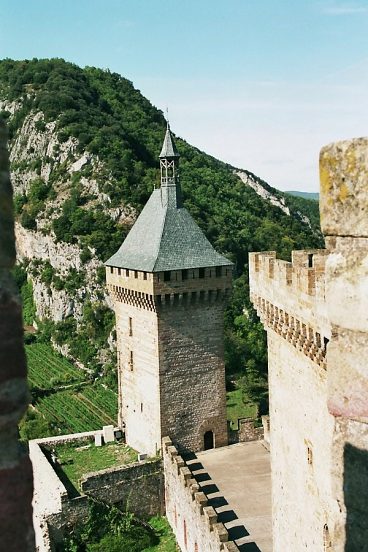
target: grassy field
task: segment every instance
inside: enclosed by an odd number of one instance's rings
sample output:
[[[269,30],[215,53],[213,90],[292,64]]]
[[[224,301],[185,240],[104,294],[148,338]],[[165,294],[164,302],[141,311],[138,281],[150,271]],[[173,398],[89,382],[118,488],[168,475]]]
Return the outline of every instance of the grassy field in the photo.
[[[79,489],[79,481],[81,477],[87,473],[109,468],[128,464],[137,461],[137,452],[124,444],[109,443],[101,447],[96,447],[94,443],[85,445],[78,445],[74,444],[66,444],[55,446],[55,452],[62,470],[75,488]]]
[[[257,409],[255,405],[244,404],[242,397],[242,392],[240,388],[235,389],[227,392],[227,419],[230,420],[232,428],[236,427],[238,418],[250,417],[255,418],[257,415]]]
[[[52,429],[52,434],[70,433],[95,430],[109,424],[116,425],[117,415],[117,394],[110,389],[104,387],[101,382],[89,383],[76,389],[57,390],[57,386],[81,382],[86,379],[86,373],[61,356],[53,350],[51,346],[41,343],[34,343],[26,346],[30,385],[34,388],[54,391],[35,399],[33,404],[37,412]],[[238,418],[249,417],[255,418],[257,414],[255,405],[243,403],[241,389],[237,388],[227,392],[227,417],[231,423],[231,427],[236,427]],[[32,435],[33,439],[38,435]]]

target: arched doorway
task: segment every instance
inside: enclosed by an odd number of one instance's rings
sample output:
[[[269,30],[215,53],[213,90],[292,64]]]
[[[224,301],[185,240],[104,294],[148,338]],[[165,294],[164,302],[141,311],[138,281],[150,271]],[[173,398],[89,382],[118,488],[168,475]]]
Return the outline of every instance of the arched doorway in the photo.
[[[214,435],[212,430],[205,432],[204,437],[204,450],[208,450],[214,448]]]

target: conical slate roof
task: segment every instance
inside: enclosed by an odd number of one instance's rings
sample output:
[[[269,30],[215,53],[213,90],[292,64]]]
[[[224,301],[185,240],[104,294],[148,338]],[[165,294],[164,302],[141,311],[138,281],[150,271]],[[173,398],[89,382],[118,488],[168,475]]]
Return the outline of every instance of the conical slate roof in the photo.
[[[204,267],[232,265],[230,261],[220,254],[216,252],[199,227],[185,208],[176,206],[175,202],[166,202],[162,195],[162,189],[155,189],[151,196],[119,250],[104,264],[111,266],[149,272],[154,272]]]
[[[174,140],[168,124],[160,158],[164,171],[161,175],[161,188],[153,191],[147,203],[120,248],[104,265],[148,272],[154,272],[216,266],[229,266],[233,264],[221,254],[217,253],[186,209],[182,207],[180,185],[177,171],[179,154],[176,149]],[[174,169],[172,176],[168,177],[164,159],[174,160]]]

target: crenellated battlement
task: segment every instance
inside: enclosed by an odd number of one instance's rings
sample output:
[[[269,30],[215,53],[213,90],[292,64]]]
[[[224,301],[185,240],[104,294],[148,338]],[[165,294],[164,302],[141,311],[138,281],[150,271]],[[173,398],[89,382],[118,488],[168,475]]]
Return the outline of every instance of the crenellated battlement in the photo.
[[[328,250],[307,250],[305,251],[293,251],[292,256],[292,262],[277,259],[275,252],[249,253],[250,291],[251,299],[264,325],[279,334],[301,352],[319,365],[325,368],[326,345],[331,335],[331,328],[327,315],[325,299],[325,266]]]
[[[191,471],[169,437],[164,437],[162,443],[163,459],[164,463],[165,485],[166,513],[179,544],[182,549],[195,549],[195,544],[199,545],[201,538],[206,544],[206,548],[198,548],[212,552],[235,552],[238,548],[235,543],[229,540],[229,534],[223,523],[218,522],[218,517],[214,508],[208,505],[208,500],[206,494],[200,490],[200,486],[193,477]],[[178,522],[178,516],[184,517],[182,524]],[[193,541],[193,547],[186,546]]]
[[[272,286],[287,288],[287,294],[304,294],[315,297],[316,301],[320,301],[324,302],[325,294],[325,265],[328,251],[323,249],[294,251],[293,250],[291,262],[276,258],[276,252],[249,253],[249,262],[250,272],[252,276],[251,283],[254,284],[254,278],[258,279],[262,284],[266,284],[272,279]]]

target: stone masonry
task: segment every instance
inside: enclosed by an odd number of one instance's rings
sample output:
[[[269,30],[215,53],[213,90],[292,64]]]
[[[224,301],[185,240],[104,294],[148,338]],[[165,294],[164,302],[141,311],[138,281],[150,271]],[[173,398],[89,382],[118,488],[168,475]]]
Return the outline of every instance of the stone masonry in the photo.
[[[103,433],[99,430],[94,432],[88,432],[31,440],[29,444],[30,455],[33,467],[34,481],[33,512],[36,537],[36,547],[39,552],[48,552],[55,549],[56,545],[61,542],[72,525],[84,523],[88,516],[90,499],[116,505],[123,511],[128,511],[143,519],[164,514],[163,479],[162,458],[154,458],[84,474],[80,481],[80,496],[68,495],[68,489],[46,452],[57,445],[72,442],[78,443],[93,444],[95,435]]]
[[[31,505],[33,488],[32,470],[28,454],[19,447],[17,426],[26,409],[29,397],[28,392],[26,362],[23,344],[23,330],[21,305],[11,273],[15,263],[15,247],[12,190],[9,175],[9,164],[6,146],[7,136],[4,124],[0,119],[0,288],[0,523],[1,549],[8,552],[29,551],[34,550],[34,536],[32,522],[32,509]]]
[[[368,378],[367,366],[368,328],[368,138],[329,145],[322,149],[320,160],[321,184],[321,225],[326,238],[327,250],[293,252],[292,263],[276,259],[275,252],[250,254],[250,282],[251,298],[267,330],[269,356],[270,432],[272,483],[274,551],[299,550],[349,552],[367,550],[368,526],[366,515],[368,475]]]
[[[229,535],[223,523],[218,522],[217,514],[214,508],[208,505],[207,496],[200,489],[189,468],[182,457],[178,453],[170,438],[166,437],[163,441],[162,449],[165,477],[165,493],[166,515],[173,530],[181,551],[210,552],[234,552],[239,549],[234,542],[229,539]]]
[[[164,280],[164,272],[146,274],[141,271],[128,271],[108,266],[107,271],[108,288],[114,300],[116,318],[119,373],[119,425],[125,422],[127,443],[141,452],[155,453],[159,450],[162,435],[171,434],[180,447],[200,451],[203,447],[203,435],[208,430],[214,431],[215,447],[227,444],[225,381],[223,354],[223,312],[231,284],[232,269],[223,267],[221,273],[207,267],[203,278],[199,278],[199,269],[188,270],[187,279],[182,281],[182,271],[172,271],[170,282]]]

